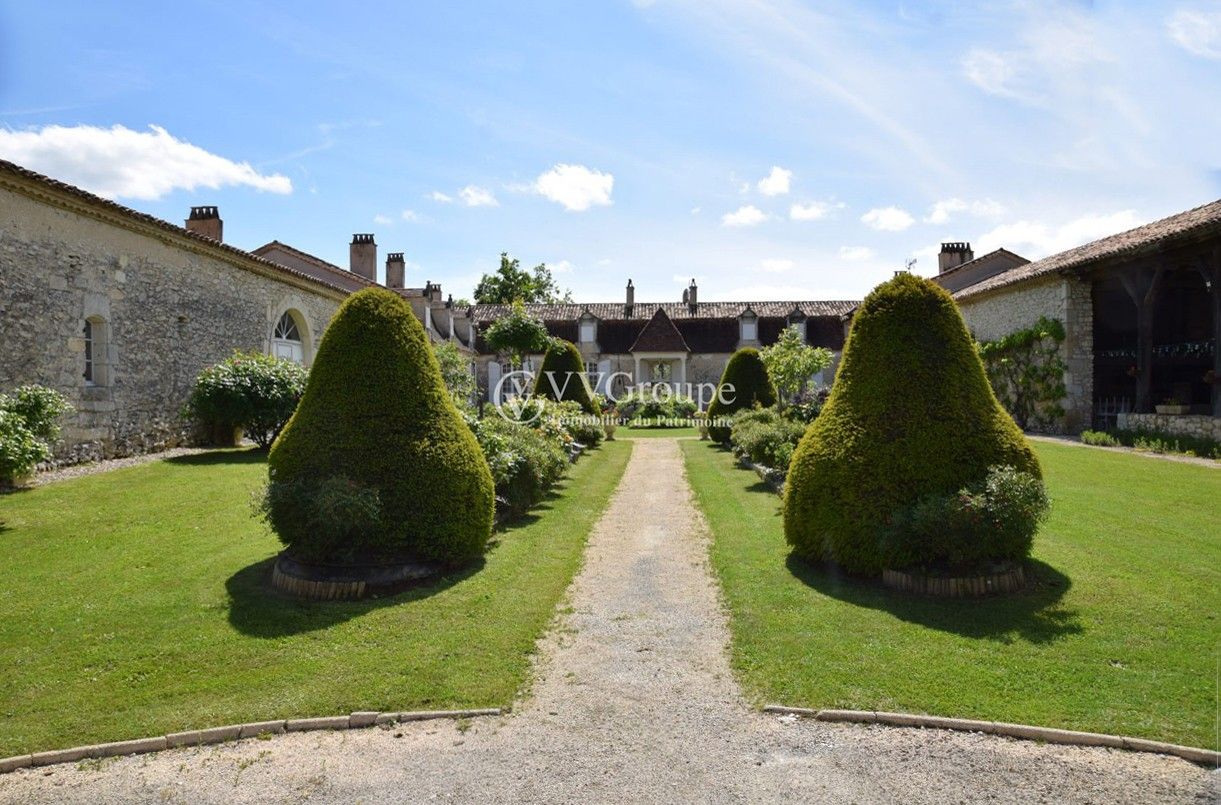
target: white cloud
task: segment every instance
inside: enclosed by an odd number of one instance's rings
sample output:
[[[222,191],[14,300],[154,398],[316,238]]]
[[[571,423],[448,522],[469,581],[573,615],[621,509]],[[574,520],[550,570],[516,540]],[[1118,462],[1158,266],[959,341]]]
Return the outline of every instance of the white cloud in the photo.
[[[870,247],[856,246],[841,246],[838,253],[841,259],[855,262],[869,260],[875,256],[875,252]]]
[[[765,213],[753,205],[746,205],[733,212],[724,214],[721,220],[723,226],[737,227],[754,226],[764,221],[767,217]]]
[[[612,204],[611,196],[613,189],[614,178],[612,174],[590,169],[582,165],[564,164],[557,164],[537,178],[533,187],[539,194],[571,211],[586,211],[592,206],[606,206]]]
[[[978,200],[969,202],[958,198],[951,198],[935,202],[929,213],[923,220],[927,223],[940,224],[947,223],[955,213],[964,212],[976,217],[989,218],[997,218],[1005,214],[1006,208],[1000,203],[990,199]]]
[[[1166,22],[1169,35],[1178,45],[1194,55],[1210,59],[1221,59],[1221,11],[1203,11],[1179,9]]]
[[[701,214],[701,207],[698,206],[691,208],[690,213],[693,216]]]
[[[384,226],[389,226],[393,224],[393,219],[388,216],[381,214],[375,214],[372,221],[376,224]]]
[[[403,221],[410,222],[415,222],[419,221],[419,215],[414,211],[410,209],[405,209],[400,213],[400,217]]]
[[[284,194],[292,193],[291,179],[280,174],[261,174],[246,162],[238,163],[176,138],[160,126],[150,125],[148,131],[136,131],[117,124],[109,129],[87,125],[69,126],[50,125],[36,130],[12,131],[0,129],[0,156],[29,168],[111,199],[123,198],[155,200],[175,190],[216,189],[226,186],[248,186],[260,191]]]
[[[597,261],[597,264],[601,266],[607,266],[612,264],[613,260],[609,258],[602,258]]]
[[[447,204],[453,201],[452,197],[440,191],[434,191],[428,196],[434,201]]]
[[[815,202],[804,204],[795,203],[790,207],[789,216],[794,221],[806,221],[817,220],[827,217],[831,212],[845,208],[844,203],[840,202]]]
[[[549,269],[554,273],[569,273],[573,271],[574,267],[572,263],[568,260],[564,259],[551,263],[547,264]]]
[[[767,176],[758,181],[756,186],[759,192],[770,197],[789,193],[792,175],[792,171],[774,165]]]
[[[883,231],[902,231],[908,228],[914,223],[914,218],[903,209],[893,206],[871,209],[862,216],[860,220],[867,225],[876,230]]]
[[[759,269],[767,273],[781,273],[789,271],[793,269],[795,265],[794,261],[790,259],[767,258],[760,261]]]
[[[984,254],[1002,246],[1033,260],[1132,228],[1142,223],[1135,211],[1130,209],[1107,214],[1095,214],[1083,216],[1058,226],[1051,226],[1042,222],[1024,220],[999,226],[979,237],[974,250],[976,254]]]
[[[1019,96],[1018,91],[1013,87],[1017,71],[1013,57],[993,51],[973,47],[963,58],[962,63],[963,70],[967,78],[978,87],[991,94],[1013,97]]]
[[[499,206],[499,203],[493,194],[488,189],[473,185],[468,185],[459,191],[459,197],[466,206],[471,207],[476,207],[487,206],[494,207]]]

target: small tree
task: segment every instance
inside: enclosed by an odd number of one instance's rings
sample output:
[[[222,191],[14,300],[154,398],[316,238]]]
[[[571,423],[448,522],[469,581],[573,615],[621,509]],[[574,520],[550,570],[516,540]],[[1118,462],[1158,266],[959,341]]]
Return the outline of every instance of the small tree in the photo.
[[[804,391],[811,377],[829,366],[833,358],[833,353],[825,347],[812,347],[805,344],[797,327],[791,326],[784,329],[776,343],[761,350],[760,356],[779,394],[781,401],[792,400]]]
[[[532,272],[522,269],[518,260],[509,258],[508,253],[501,253],[499,269],[495,273],[483,275],[474,292],[475,302],[482,304],[507,304],[515,302],[534,303],[548,303],[571,302],[571,291],[561,289],[555,281],[549,268],[544,264],[537,265]]]
[[[514,368],[520,367],[525,356],[531,353],[545,352],[552,341],[546,329],[540,321],[529,316],[522,301],[514,301],[509,315],[494,322],[484,333],[484,340],[493,351],[507,353]]]
[[[442,342],[433,345],[433,350],[438,362],[445,385],[457,404],[462,405],[470,404],[476,388],[471,362],[452,342]]]
[[[233,356],[201,372],[188,405],[188,412],[202,422],[227,428],[241,428],[250,439],[263,448],[269,447],[293,413],[305,389],[307,373],[304,367],[292,361],[256,352],[235,352]]]

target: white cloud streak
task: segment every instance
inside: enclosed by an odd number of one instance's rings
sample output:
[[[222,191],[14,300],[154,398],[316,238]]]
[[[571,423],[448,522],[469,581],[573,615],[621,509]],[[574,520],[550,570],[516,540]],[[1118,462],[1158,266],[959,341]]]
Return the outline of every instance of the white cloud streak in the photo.
[[[808,221],[819,220],[829,216],[833,212],[846,206],[841,202],[821,202],[815,201],[807,204],[795,203],[790,207],[789,216],[793,221]]]
[[[752,205],[745,205],[734,211],[723,215],[721,221],[723,226],[732,227],[746,227],[758,225],[768,218],[763,211]]]
[[[1023,220],[999,226],[981,235],[977,240],[975,254],[985,254],[1001,246],[1031,259],[1036,259],[1090,242],[1099,238],[1125,231],[1139,225],[1143,222],[1134,210],[1129,209],[1105,214],[1093,214],[1082,216],[1057,226],[1038,221]]]
[[[471,207],[496,207],[500,204],[491,191],[485,188],[473,185],[468,185],[459,191],[459,197],[466,206]]]
[[[583,165],[567,164],[560,163],[538,177],[533,186],[534,190],[546,198],[563,206],[566,210],[579,212],[588,210],[592,206],[607,206],[612,204],[614,178],[612,174],[591,169]]]
[[[1221,60],[1221,11],[1203,11],[1179,9],[1167,21],[1167,30],[1172,40],[1189,53],[1206,59]]]
[[[895,232],[902,231],[908,228],[914,223],[914,219],[909,213],[902,209],[894,206],[871,209],[860,218],[861,222],[878,231],[888,231]]]
[[[175,190],[216,189],[227,186],[247,186],[263,192],[290,194],[293,188],[289,178],[280,174],[262,174],[246,162],[236,162],[177,138],[160,126],[150,125],[148,131],[137,131],[118,125],[106,128],[85,125],[73,126],[50,125],[39,129],[12,131],[0,129],[0,157],[111,199],[156,200]]]

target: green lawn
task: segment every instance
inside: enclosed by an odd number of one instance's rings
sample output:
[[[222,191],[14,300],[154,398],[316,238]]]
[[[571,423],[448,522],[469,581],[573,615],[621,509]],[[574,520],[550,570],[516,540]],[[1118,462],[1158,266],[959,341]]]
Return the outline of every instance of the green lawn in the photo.
[[[586,537],[622,475],[631,445],[610,443],[582,458],[552,497],[521,522],[497,534],[495,546],[480,566],[390,598],[347,603],[305,603],[277,595],[267,585],[271,559],[280,547],[276,539],[250,517],[250,493],[265,479],[265,455],[249,451],[214,452],[80,478],[0,497],[0,541],[5,557],[4,583],[0,587],[0,756],[252,720],[345,713],[354,710],[396,710],[509,705],[527,679],[530,654],[580,563]]]
[[[707,443],[682,443],[691,484],[713,530],[712,560],[731,614],[733,664],[748,694],[758,703],[914,712],[1017,722],[1145,737],[1199,746],[1215,746],[1221,630],[1221,532],[1216,521],[1221,494],[1221,470],[1085,448],[1036,443],[1053,501],[1052,515],[1036,540],[1029,591],[1016,597],[954,601],[909,596],[790,558],[784,541],[778,499],[751,472],[736,468],[730,454]]]

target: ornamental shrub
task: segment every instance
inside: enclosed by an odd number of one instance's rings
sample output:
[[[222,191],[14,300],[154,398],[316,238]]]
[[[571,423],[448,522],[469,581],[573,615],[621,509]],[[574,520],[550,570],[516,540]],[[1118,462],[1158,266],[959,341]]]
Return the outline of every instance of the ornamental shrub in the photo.
[[[588,447],[597,446],[605,437],[605,431],[600,417],[589,413],[578,403],[574,401],[557,402],[546,401],[542,417],[550,420],[569,435],[572,440]]]
[[[535,381],[534,396],[559,402],[568,401],[577,402],[588,414],[595,414],[599,412],[595,406],[584,368],[584,363],[579,351],[575,345],[563,339],[553,339],[547,350]]]
[[[422,327],[405,300],[391,291],[372,287],[351,295],[340,307],[322,339],[301,403],[273,445],[268,459],[271,485],[339,478],[376,493],[381,509],[375,526],[347,536],[351,543],[342,550],[318,551],[318,542],[333,545],[332,537],[298,525],[291,514],[273,506],[270,514],[279,536],[293,555],[314,555],[329,551],[337,560],[436,561],[452,565],[477,558],[485,551],[493,520],[494,494],[491,474],[474,436],[463,420],[443,382],[441,372]]]
[[[0,484],[8,485],[18,478],[31,474],[38,464],[49,459],[52,454],[51,446],[59,437],[59,418],[75,410],[59,392],[39,385],[28,385],[17,388],[11,395],[0,394]]]
[[[676,392],[669,385],[659,384],[649,387],[632,391],[616,400],[614,404],[620,418],[627,421],[632,428],[652,428],[683,427],[698,412],[698,404],[689,396]]]
[[[717,389],[717,393],[708,409],[710,420],[709,431],[712,439],[723,444],[730,441],[730,427],[726,420],[739,410],[753,408],[756,404],[765,408],[775,405],[777,398],[776,391],[758,350],[751,348],[743,348],[734,353],[728,361]]]
[[[881,544],[882,533],[904,509],[929,496],[948,496],[985,479],[991,466],[1006,465],[1040,479],[1038,461],[1016,424],[996,400],[958,309],[946,291],[930,281],[905,272],[874,289],[857,310],[832,390],[824,408],[808,429],[793,456],[784,497],[785,537],[798,555],[812,559],[832,559],[855,573],[879,573],[887,559]]]
[[[509,518],[519,517],[542,499],[563,474],[569,464],[565,435],[549,428],[535,428],[495,416],[490,416],[479,420],[468,418],[468,422],[490,467],[495,486],[496,506]]]
[[[783,475],[787,470],[792,453],[805,431],[804,423],[783,416],[774,408],[756,408],[737,412],[731,420],[731,443],[735,452],[755,463],[777,470]]]
[[[333,562],[350,562],[360,560],[361,547],[378,538],[381,515],[381,505],[377,490],[363,486],[343,476],[316,479],[304,477],[288,482],[269,483],[256,503],[256,514],[263,519],[278,533],[310,533],[312,538],[297,543],[293,548],[297,558],[308,561]]]
[[[199,421],[210,426],[220,426],[230,429],[239,428],[260,447],[269,447],[293,413],[306,386],[307,372],[302,366],[293,361],[255,352],[236,352],[229,358],[202,371],[198,377],[188,405],[188,413]]]

